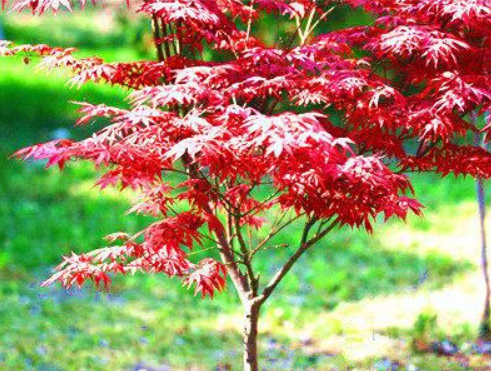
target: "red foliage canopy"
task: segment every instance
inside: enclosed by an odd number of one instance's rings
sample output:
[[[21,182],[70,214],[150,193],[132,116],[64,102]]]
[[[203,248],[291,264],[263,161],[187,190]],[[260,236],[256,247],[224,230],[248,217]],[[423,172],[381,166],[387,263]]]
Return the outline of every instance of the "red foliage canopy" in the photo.
[[[132,211],[160,218],[137,235],[116,234],[108,238],[121,243],[85,254],[67,257],[47,284],[59,279],[64,285],[81,284],[87,279],[108,283],[108,274],[141,271],[180,277],[204,296],[224,288],[226,272],[234,273],[239,281],[245,276],[242,272],[264,241],[245,242],[241,231],[253,228],[279,229],[272,210],[295,211],[296,217],[307,217],[307,234],[314,223],[319,223],[319,230],[329,222],[372,230],[372,220],[380,214],[405,218],[409,211],[420,214],[420,203],[404,195],[411,187],[405,171],[428,171],[491,177],[491,154],[466,142],[469,133],[489,133],[491,126],[469,120],[469,116],[491,110],[491,4],[484,0],[346,0],[347,5],[363,7],[375,17],[373,25],[339,30],[315,36],[313,31],[332,11],[335,1],[291,0],[147,0],[136,10],[153,18],[160,60],[129,63],[107,63],[98,58],[75,58],[73,49],[52,48],[45,45],[0,45],[0,55],[39,54],[46,69],[65,67],[73,73],[72,83],[101,82],[130,88],[130,110],[82,103],[80,126],[102,117],[109,118],[112,123],[83,141],[58,140],[17,151],[17,157],[48,160],[48,166],[62,166],[71,159],[86,159],[107,170],[97,183],[103,188],[107,186],[132,187],[142,195]],[[297,29],[288,45],[268,46],[250,30],[263,12],[272,12],[286,22],[296,22]],[[22,0],[12,3],[14,9],[30,8],[36,13],[72,7],[67,0]],[[209,256],[193,264],[190,252],[205,241],[212,241],[221,257],[221,262]],[[218,58],[207,62],[199,56],[205,44]]]

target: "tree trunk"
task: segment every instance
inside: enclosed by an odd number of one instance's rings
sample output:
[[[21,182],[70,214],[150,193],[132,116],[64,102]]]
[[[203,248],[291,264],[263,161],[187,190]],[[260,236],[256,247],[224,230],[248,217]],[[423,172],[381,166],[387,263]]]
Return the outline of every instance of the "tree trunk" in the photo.
[[[479,213],[481,248],[481,267],[485,285],[485,293],[484,308],[479,327],[479,338],[482,339],[490,340],[491,336],[490,319],[490,312],[491,286],[488,268],[487,245],[485,222],[486,215],[485,194],[483,182],[483,178],[476,178],[476,189]],[[474,133],[474,145],[485,147],[484,141],[478,133]],[[470,116],[472,122],[475,126],[477,123],[477,115],[473,112]]]
[[[491,294],[490,279],[488,269],[487,246],[485,226],[485,196],[483,184],[483,180],[478,178],[476,182],[477,190],[477,195],[479,208],[480,226],[481,248],[481,265],[485,283],[486,290],[485,291],[485,299],[484,308],[479,328],[479,338],[488,339],[491,337],[490,318],[490,300]]]
[[[244,348],[243,363],[244,361],[244,371],[258,371],[258,348],[257,344],[258,330],[258,324],[260,308],[260,304],[256,303],[246,303],[244,307],[244,330],[243,334]]]

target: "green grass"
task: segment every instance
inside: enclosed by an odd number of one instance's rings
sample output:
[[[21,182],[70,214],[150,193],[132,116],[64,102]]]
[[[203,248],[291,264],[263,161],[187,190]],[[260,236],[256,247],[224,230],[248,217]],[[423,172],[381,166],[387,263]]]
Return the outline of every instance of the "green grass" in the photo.
[[[46,289],[37,287],[64,253],[86,251],[101,246],[103,236],[116,231],[138,231],[148,223],[147,218],[125,215],[131,195],[107,191],[100,193],[91,187],[98,173],[87,163],[72,164],[63,174],[54,169],[46,171],[40,163],[22,163],[7,158],[14,150],[33,143],[49,140],[60,128],[75,138],[87,136],[94,127],[71,129],[76,117],[71,101],[87,101],[95,103],[123,104],[127,92],[114,88],[90,84],[79,90],[66,88],[64,75],[35,73],[32,65],[24,65],[20,58],[0,59],[0,267],[0,370],[86,371],[126,370],[141,362],[151,365],[170,365],[177,369],[213,370],[216,364],[230,364],[240,369],[240,313],[236,297],[231,288],[212,301],[195,298],[176,281],[160,277],[137,276],[117,279],[109,294],[87,289],[67,292],[56,287]],[[270,369],[295,369],[311,367],[322,370],[345,366],[367,368],[381,357],[392,357],[433,370],[465,370],[454,361],[413,354],[404,342],[411,337],[413,325],[419,313],[429,307],[439,309],[441,325],[448,334],[457,336],[470,325],[470,333],[462,337],[463,341],[475,333],[474,311],[480,313],[478,291],[472,280],[478,273],[476,266],[477,256],[473,239],[474,187],[471,179],[457,180],[416,174],[413,179],[417,194],[427,207],[426,219],[411,217],[407,223],[392,222],[377,229],[373,236],[346,229],[336,232],[301,260],[265,309],[262,319],[261,355]],[[8,23],[6,30],[24,42],[35,36],[35,42],[52,41],[62,45],[62,39],[91,40],[86,17],[76,22],[70,32],[81,31],[77,36],[68,36],[59,30],[68,28],[64,20],[52,26],[52,32],[36,34],[47,22],[30,27],[21,19]],[[105,40],[80,43],[84,54],[102,54],[109,60],[140,58],[140,54],[128,49],[114,47],[125,37],[118,33],[105,35]],[[287,255],[287,250],[263,252],[257,267],[269,275]],[[453,310],[447,303],[465,293],[476,294],[468,316],[456,319],[455,314],[467,314],[460,306]],[[368,349],[361,350],[374,331],[383,333],[389,346],[378,349],[379,343],[369,343]],[[278,238],[285,242],[299,239],[300,230],[291,227]],[[113,46],[100,49],[106,42]]]

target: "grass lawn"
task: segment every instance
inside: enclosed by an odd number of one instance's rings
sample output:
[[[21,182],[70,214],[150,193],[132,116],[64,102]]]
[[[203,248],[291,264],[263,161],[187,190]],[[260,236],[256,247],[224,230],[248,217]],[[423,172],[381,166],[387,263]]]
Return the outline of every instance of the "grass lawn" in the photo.
[[[91,186],[98,173],[85,163],[71,165],[62,175],[55,169],[45,171],[39,163],[22,163],[7,158],[15,149],[59,136],[83,137],[92,129],[71,129],[76,116],[71,101],[116,104],[124,102],[125,92],[114,88],[90,85],[78,90],[65,87],[66,77],[60,74],[48,77],[15,59],[0,59],[0,279],[0,370],[81,371],[133,370],[137,365],[170,366],[175,370],[214,370],[218,363],[240,369],[240,315],[237,299],[231,289],[212,301],[195,298],[177,282],[163,277],[137,276],[117,279],[110,293],[89,289],[64,291],[58,287],[39,288],[38,284],[65,253],[86,251],[101,246],[103,236],[119,230],[137,231],[149,223],[145,218],[125,215],[132,194],[106,190],[101,194]],[[265,366],[271,370],[352,368],[366,369],[385,357],[428,370],[466,370],[458,361],[412,352],[410,342],[416,331],[415,322],[438,313],[438,321],[429,331],[435,338],[449,336],[460,343],[473,339],[481,309],[483,287],[478,268],[479,250],[477,212],[472,179],[439,178],[427,175],[413,175],[416,194],[427,207],[425,218],[411,217],[407,223],[392,222],[377,229],[373,236],[346,229],[336,232],[301,260],[265,309],[261,318],[262,334],[261,351]],[[82,46],[86,54],[100,51],[109,60],[138,58],[138,54],[129,49],[109,47],[93,42]],[[6,30],[23,42],[35,36],[37,41],[46,41],[35,32],[48,24],[40,23],[29,29],[21,18],[6,24]],[[265,252],[260,265],[265,272],[272,273],[286,256],[286,251]],[[53,33],[43,32],[49,42],[66,37],[53,26]],[[82,18],[75,23],[86,41],[91,36]],[[300,232],[293,227],[282,235],[284,241],[297,238]],[[107,43],[117,44],[125,36],[108,34]],[[488,367],[485,359],[475,358],[476,367]]]

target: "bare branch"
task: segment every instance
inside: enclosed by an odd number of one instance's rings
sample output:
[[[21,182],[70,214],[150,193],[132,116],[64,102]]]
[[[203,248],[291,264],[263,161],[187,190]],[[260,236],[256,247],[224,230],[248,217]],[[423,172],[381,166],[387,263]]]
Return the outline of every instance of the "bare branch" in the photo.
[[[242,233],[240,222],[240,216],[238,216],[239,211],[237,209],[235,218],[234,216],[234,221],[235,233],[237,237],[243,258],[243,263],[245,266],[247,271],[246,275],[248,284],[247,291],[251,291],[253,298],[257,293],[257,283],[252,264],[251,259],[250,252],[244,239]]]
[[[240,214],[241,217],[246,216],[254,212],[260,208],[261,207],[265,205],[276,197],[282,192],[278,190],[278,191],[274,193],[269,196],[264,200],[244,213]]]
[[[248,291],[248,282],[237,265],[234,252],[228,239],[225,231],[216,231],[215,234],[219,243],[218,246],[220,252],[220,256],[223,262],[227,266],[227,270],[237,290],[240,300],[244,303],[248,301],[246,294]],[[184,155],[182,158],[182,162],[184,166],[188,171],[190,178],[195,179],[200,179],[202,178],[200,173],[192,163],[188,155]],[[210,205],[206,205],[204,208],[205,212],[211,215],[214,215],[214,211]]]
[[[320,22],[330,14],[335,9],[335,5],[328,10],[322,14],[312,26],[308,28],[307,27],[305,33],[304,31],[304,35],[305,41],[309,36],[312,32],[313,32]]]
[[[156,49],[157,53],[157,57],[159,61],[163,61],[167,59],[167,55],[165,54],[164,50],[160,41],[161,37],[160,31],[161,33],[160,27],[157,16],[153,14],[152,19],[152,24],[153,36]]]
[[[304,229],[300,246],[297,250],[277,272],[265,288],[259,298],[261,303],[265,301],[273,292],[298,259],[312,246],[326,235],[339,224],[339,219],[335,219],[330,225],[315,235],[310,239],[307,238],[310,230],[315,223],[312,219],[307,222]]]
[[[291,219],[279,227],[273,226],[273,227],[267,237],[259,243],[251,253],[252,257],[254,255],[262,248],[276,235],[288,226],[290,225],[301,217],[305,215],[306,214],[302,213]]]

